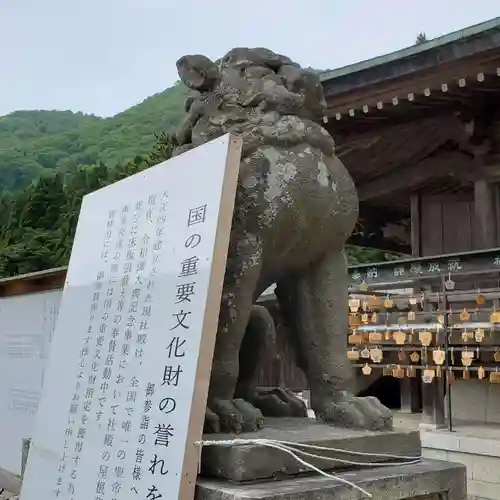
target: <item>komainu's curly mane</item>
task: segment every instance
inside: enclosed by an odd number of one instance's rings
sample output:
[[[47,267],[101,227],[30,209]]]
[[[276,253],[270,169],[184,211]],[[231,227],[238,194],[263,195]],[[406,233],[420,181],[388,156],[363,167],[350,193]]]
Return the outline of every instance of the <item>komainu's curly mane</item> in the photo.
[[[250,154],[260,147],[268,145],[290,147],[300,143],[307,143],[318,148],[327,156],[334,155],[334,143],[332,137],[319,125],[325,114],[326,104],[319,78],[315,73],[304,69],[286,57],[261,48],[235,48],[215,63],[202,55],[184,56],[177,63],[179,74],[183,82],[190,88],[197,91],[197,95],[186,100],[187,115],[176,136],[176,155],[227,133],[239,135],[244,141],[243,157]]]

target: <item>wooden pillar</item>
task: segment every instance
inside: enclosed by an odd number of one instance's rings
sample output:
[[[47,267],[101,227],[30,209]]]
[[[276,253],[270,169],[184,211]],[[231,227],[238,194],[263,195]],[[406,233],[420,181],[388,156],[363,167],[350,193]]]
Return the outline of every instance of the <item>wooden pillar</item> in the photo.
[[[444,377],[442,378],[435,378],[432,383],[428,384],[422,383],[422,425],[437,428],[442,428],[446,426],[444,406],[445,404],[445,386]]]
[[[445,377],[440,378],[435,378],[432,383],[424,383],[421,380],[422,398],[422,423],[427,426],[435,428],[440,428],[445,427],[446,423],[445,414]]]
[[[474,182],[474,220],[476,229],[475,236],[476,240],[473,247],[477,249],[483,249],[495,247],[497,243],[496,204],[497,204],[495,187],[486,180],[482,179]]]
[[[400,380],[401,404],[401,413],[417,413],[421,411],[421,396],[420,391],[421,379],[417,377],[413,378],[406,377]]]
[[[437,427],[436,428],[445,426],[444,399],[444,379],[434,379],[431,384],[426,384],[422,382],[421,377],[417,379],[421,387],[422,423],[427,426]],[[422,257],[421,232],[421,207],[422,199],[420,194],[416,193],[411,196],[410,203],[411,227],[411,235],[412,253],[414,257]],[[409,402],[403,399],[409,396],[404,391],[402,386],[402,399],[401,403],[402,407],[410,408],[420,406],[420,401],[414,399],[420,391],[410,392],[413,399]],[[423,284],[416,281],[414,285],[414,292],[417,293]]]
[[[440,428],[445,427],[446,423],[445,416],[445,378],[444,376],[440,378],[435,377],[431,383],[424,383],[421,379],[422,401],[422,425],[433,428]],[[430,356],[432,355],[429,351],[426,355]],[[430,304],[425,307],[431,308]]]
[[[420,220],[421,208],[421,198],[420,194],[412,194],[410,201],[411,240],[412,254],[415,258],[421,256],[421,224]]]
[[[402,379],[401,390],[401,411],[407,413],[414,413],[418,412],[422,409],[423,401],[423,390],[421,377],[415,378]],[[411,195],[410,202],[411,239],[412,253],[413,257],[421,257],[421,195],[418,193]],[[420,290],[419,282],[417,280],[414,287],[414,293],[418,294]]]

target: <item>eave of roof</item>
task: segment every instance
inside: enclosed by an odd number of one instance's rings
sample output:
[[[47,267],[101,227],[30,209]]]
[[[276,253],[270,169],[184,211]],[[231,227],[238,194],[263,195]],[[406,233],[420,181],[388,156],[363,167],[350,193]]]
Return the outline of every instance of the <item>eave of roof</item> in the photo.
[[[418,55],[427,52],[435,51],[444,46],[451,44],[462,43],[468,39],[475,38],[479,36],[487,36],[488,32],[497,31],[500,33],[500,16],[491,20],[465,28],[420,44],[417,44],[407,48],[360,62],[322,73],[320,79],[323,84],[332,80],[375,68],[384,65],[401,61]],[[454,57],[458,59],[462,57],[461,51],[457,50]],[[487,46],[483,50],[490,48],[492,46]],[[497,44],[495,39],[495,46],[499,46]]]

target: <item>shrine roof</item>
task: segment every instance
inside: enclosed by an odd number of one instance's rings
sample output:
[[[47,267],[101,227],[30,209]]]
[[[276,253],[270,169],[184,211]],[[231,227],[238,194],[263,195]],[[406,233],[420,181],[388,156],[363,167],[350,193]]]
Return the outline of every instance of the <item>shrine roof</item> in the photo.
[[[473,182],[479,178],[499,177],[498,161],[492,157],[494,168],[486,166],[486,156],[480,170],[475,162],[476,153],[483,154],[487,144],[480,136],[481,120],[487,110],[496,109],[496,103],[500,101],[500,17],[385,55],[323,73],[321,79],[327,103],[327,122],[325,126],[336,141],[337,153],[348,169],[356,184],[361,204],[372,211],[375,207],[403,218],[409,216],[411,195],[417,192],[440,195],[455,193],[459,196],[470,196]]]
[[[352,90],[356,88],[413,73],[500,47],[500,16],[488,21],[465,28],[425,42],[387,54],[322,73],[320,77],[327,97]]]

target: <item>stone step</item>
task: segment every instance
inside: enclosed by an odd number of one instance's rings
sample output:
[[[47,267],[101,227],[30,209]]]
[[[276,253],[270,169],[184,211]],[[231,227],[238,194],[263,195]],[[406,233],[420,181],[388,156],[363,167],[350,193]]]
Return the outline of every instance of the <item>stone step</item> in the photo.
[[[354,430],[335,427],[306,418],[278,418],[274,419],[266,419],[264,428],[254,433],[247,433],[236,436],[241,439],[269,439],[297,443],[310,444],[352,451],[415,457],[421,457],[421,445],[419,431],[400,430],[379,432]],[[238,482],[243,481],[281,477],[295,474],[308,470],[285,452],[256,444],[228,446],[205,446],[202,453],[201,472],[202,477],[215,477]],[[356,462],[369,463],[384,461],[384,457],[376,456],[362,456],[340,452],[329,452],[310,450],[304,450],[310,453]],[[309,457],[300,457],[322,470],[333,470],[346,467],[346,463],[313,459]],[[204,440],[233,440],[234,434],[204,435]]]
[[[425,459],[420,464],[412,465],[378,467],[337,473],[338,476],[356,484],[372,494],[374,500],[466,500],[466,468],[461,464]],[[234,483],[217,479],[198,478],[195,500],[345,500],[360,500],[368,497],[349,486],[334,480],[317,476],[288,478],[278,481],[274,480],[249,483]]]

